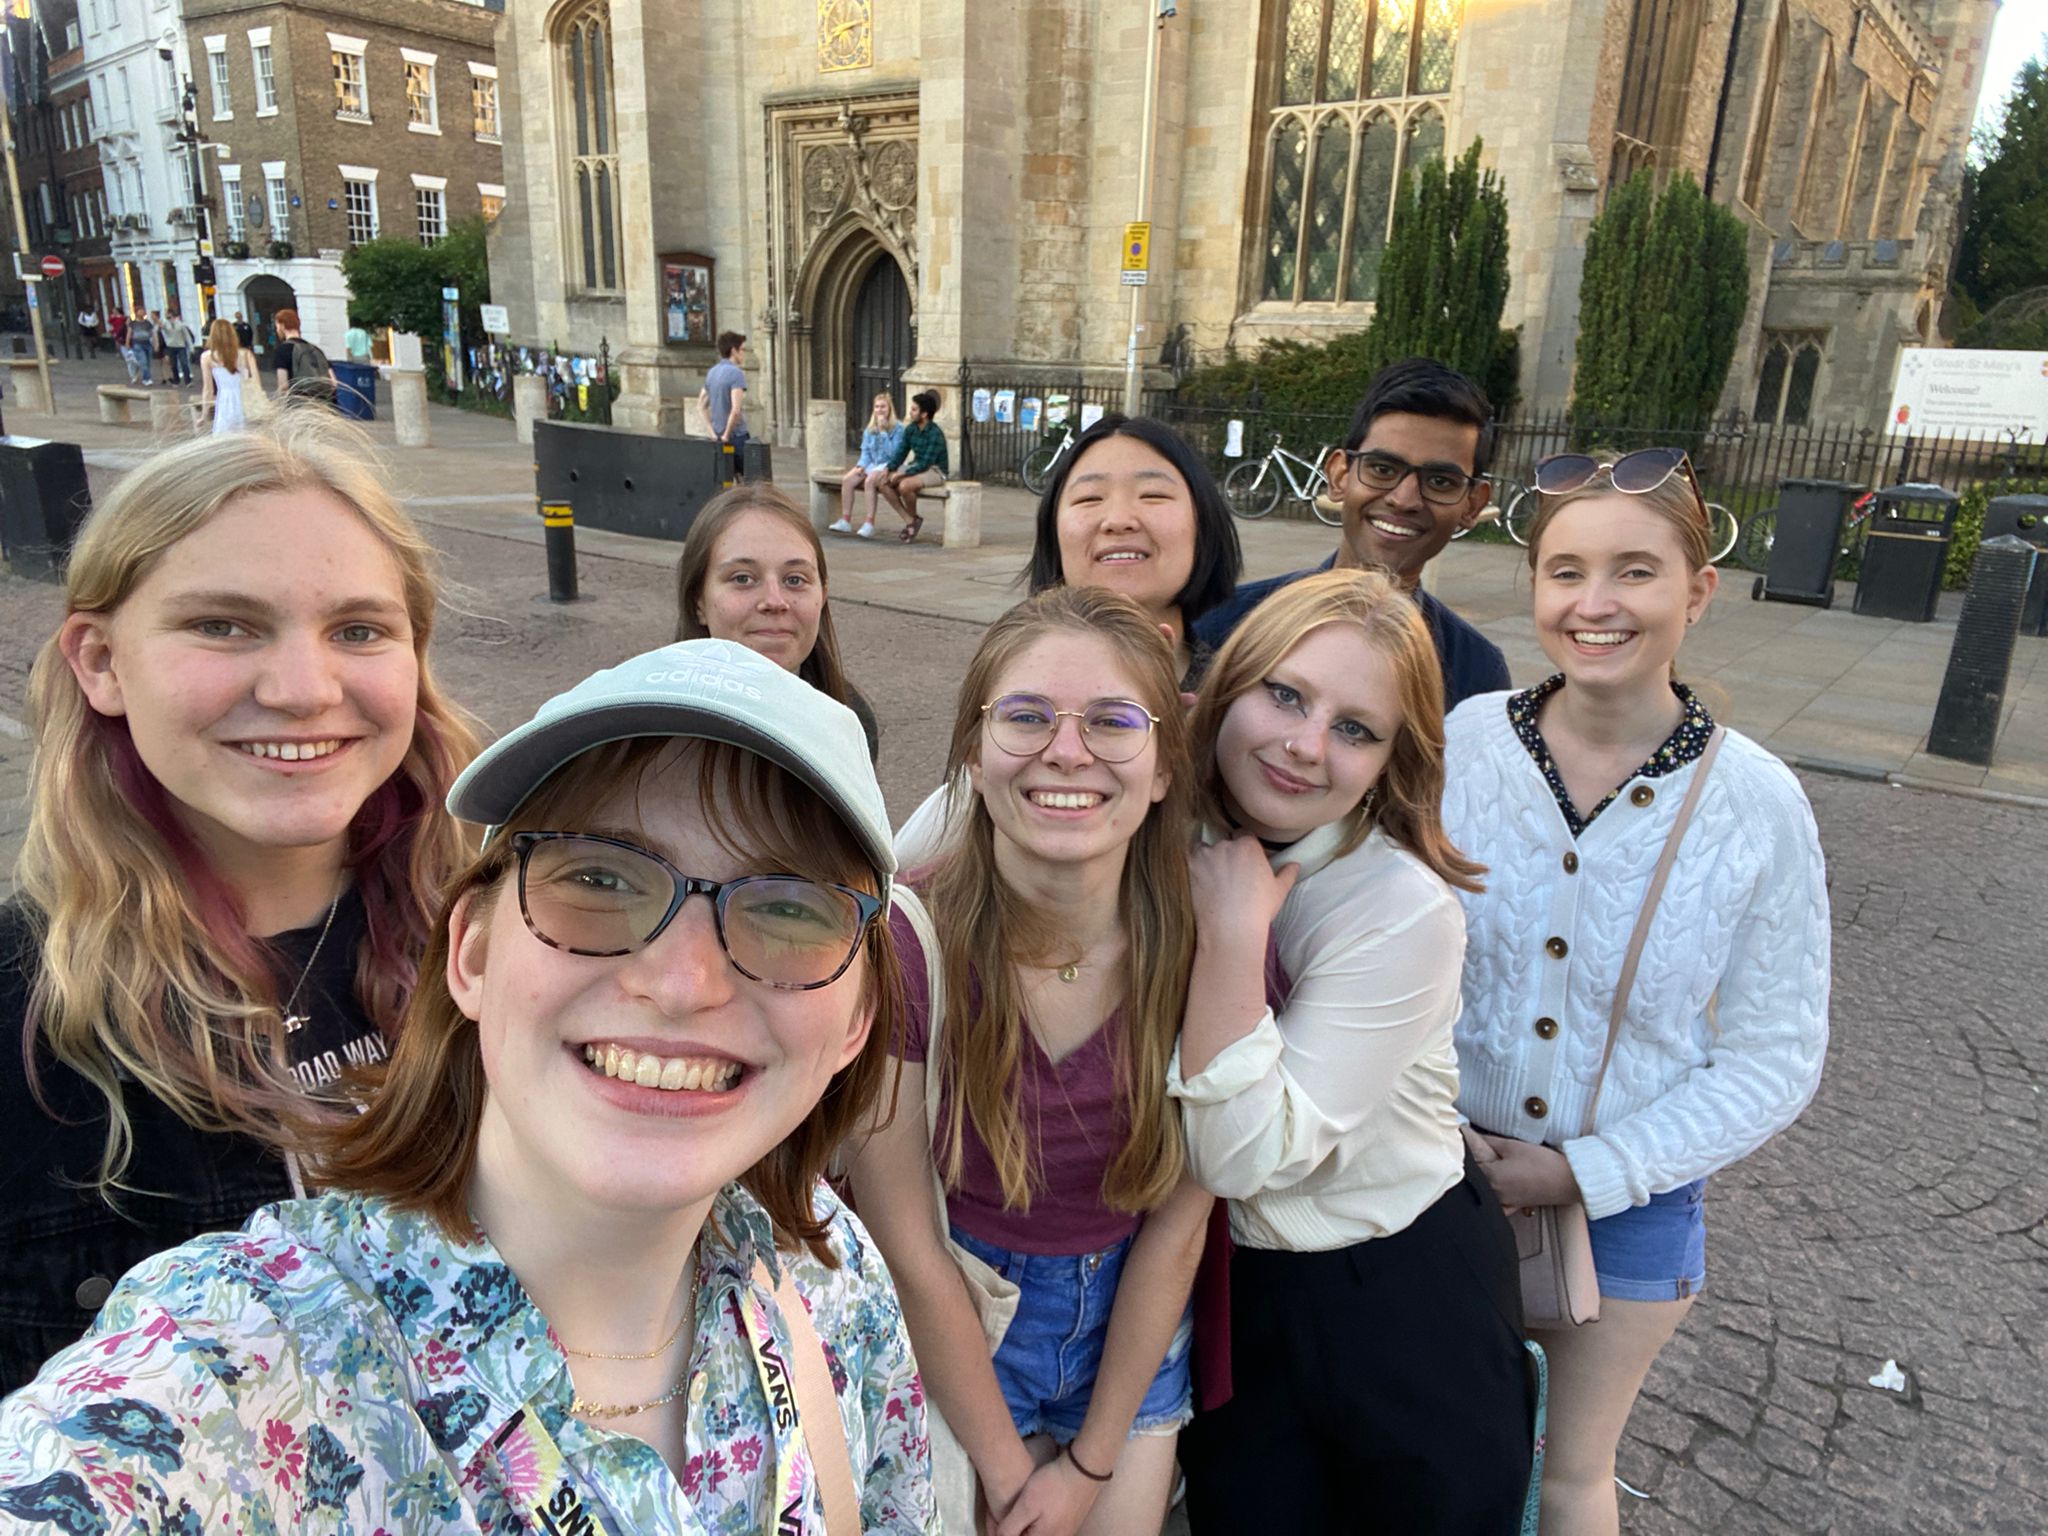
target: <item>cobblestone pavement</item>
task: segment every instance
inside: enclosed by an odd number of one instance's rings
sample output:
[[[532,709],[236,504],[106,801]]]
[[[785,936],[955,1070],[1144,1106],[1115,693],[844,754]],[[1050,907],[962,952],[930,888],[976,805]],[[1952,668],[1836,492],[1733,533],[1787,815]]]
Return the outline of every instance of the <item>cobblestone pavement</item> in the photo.
[[[2048,872],[2048,812],[1807,774],[1831,866],[1836,926],[1834,1040],[1820,1097],[1794,1129],[1710,1186],[1708,1291],[1652,1375],[1623,1447],[1624,1526],[1631,1533],[1997,1532],[2033,1536],[2048,1530],[2048,1180],[2042,1169],[2042,1082],[2048,1079],[2048,952],[2040,940]],[[438,675],[490,725],[501,729],[594,667],[664,640],[674,623],[673,566],[662,551],[583,559],[584,603],[561,609],[536,599],[544,584],[539,551],[529,543],[441,525],[432,531],[456,579],[433,650]],[[853,672],[883,722],[882,778],[892,811],[901,817],[937,779],[954,690],[977,625],[842,601],[834,613]],[[0,575],[0,712],[19,720],[35,638],[48,634],[60,610],[56,590]],[[26,746],[0,722],[0,861],[17,847]],[[1907,1372],[1903,1395],[1866,1385],[1889,1357]]]

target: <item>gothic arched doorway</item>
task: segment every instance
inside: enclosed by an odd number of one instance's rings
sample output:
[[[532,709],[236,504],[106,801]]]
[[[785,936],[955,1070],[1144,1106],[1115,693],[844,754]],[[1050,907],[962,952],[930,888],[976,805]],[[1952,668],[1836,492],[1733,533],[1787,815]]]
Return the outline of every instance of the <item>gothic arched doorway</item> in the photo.
[[[290,285],[271,274],[259,274],[248,279],[242,287],[243,311],[252,328],[256,350],[267,359],[277,343],[273,317],[279,309],[296,308],[296,295]]]
[[[911,325],[909,291],[897,262],[884,252],[872,264],[856,295],[851,315],[851,382],[846,394],[849,434],[858,434],[867,419],[874,395],[887,390],[901,415],[905,407],[899,383],[914,360],[914,340]]]

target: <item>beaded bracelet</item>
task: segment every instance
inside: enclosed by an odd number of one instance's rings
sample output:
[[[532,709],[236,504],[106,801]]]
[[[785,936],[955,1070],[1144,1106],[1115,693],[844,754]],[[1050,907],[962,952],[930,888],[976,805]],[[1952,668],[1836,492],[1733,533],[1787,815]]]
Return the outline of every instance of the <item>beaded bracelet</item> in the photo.
[[[1089,1469],[1080,1462],[1074,1453],[1072,1441],[1061,1446],[1062,1453],[1070,1463],[1084,1478],[1099,1484],[1106,1483],[1112,1480],[1114,1473],[1097,1473]]]

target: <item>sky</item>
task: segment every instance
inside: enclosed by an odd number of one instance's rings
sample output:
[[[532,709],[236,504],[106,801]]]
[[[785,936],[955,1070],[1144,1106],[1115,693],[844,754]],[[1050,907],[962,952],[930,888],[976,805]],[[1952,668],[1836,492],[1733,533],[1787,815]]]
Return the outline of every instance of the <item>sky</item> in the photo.
[[[2044,34],[2048,34],[2048,0],[2004,0],[1993,30],[1986,56],[1985,87],[1979,103],[1978,124],[1995,120],[2023,63],[2044,50]]]

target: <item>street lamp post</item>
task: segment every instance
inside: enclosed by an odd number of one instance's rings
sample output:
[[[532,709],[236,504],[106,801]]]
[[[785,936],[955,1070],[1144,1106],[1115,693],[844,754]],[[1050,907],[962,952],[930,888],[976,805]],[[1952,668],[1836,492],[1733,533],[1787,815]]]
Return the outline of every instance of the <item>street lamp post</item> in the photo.
[[[196,87],[190,76],[181,76],[181,122],[175,141],[186,149],[189,156],[189,186],[195,233],[195,252],[193,274],[200,315],[199,333],[203,336],[213,317],[213,306],[208,297],[215,276],[210,253],[209,196],[202,166],[202,147],[212,143],[200,130]],[[159,55],[168,62],[175,58],[171,47],[159,45]]]

